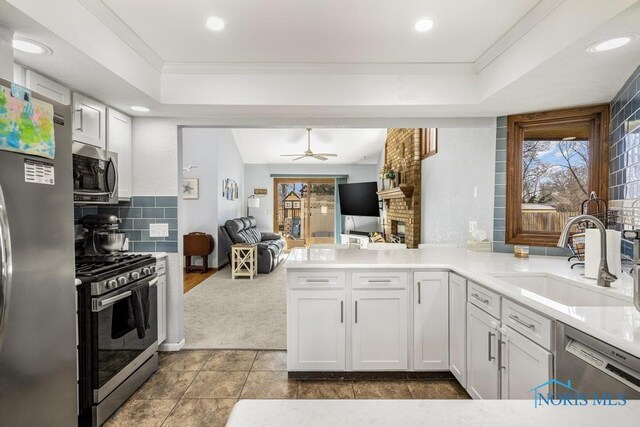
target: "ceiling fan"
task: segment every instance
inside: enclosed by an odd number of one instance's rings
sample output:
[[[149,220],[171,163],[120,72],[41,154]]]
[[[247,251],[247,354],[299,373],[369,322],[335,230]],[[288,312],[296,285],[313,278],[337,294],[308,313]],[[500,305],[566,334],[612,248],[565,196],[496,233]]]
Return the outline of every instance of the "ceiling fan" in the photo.
[[[306,151],[302,154],[281,154],[282,157],[297,157],[291,160],[296,161],[308,157],[323,161],[328,160],[328,157],[337,157],[337,154],[333,153],[315,153],[311,150],[310,146],[311,128],[307,128],[308,136],[308,146]]]

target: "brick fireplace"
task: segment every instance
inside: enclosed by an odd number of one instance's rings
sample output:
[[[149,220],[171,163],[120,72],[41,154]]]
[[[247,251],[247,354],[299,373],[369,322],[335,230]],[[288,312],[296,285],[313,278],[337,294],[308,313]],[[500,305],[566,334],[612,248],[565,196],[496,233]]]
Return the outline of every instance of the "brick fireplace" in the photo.
[[[421,222],[421,188],[420,129],[388,129],[385,147],[385,164],[390,168],[395,171],[398,177],[396,185],[404,184],[413,187],[413,193],[408,197],[385,200],[385,209],[386,215],[385,230],[386,236],[401,234],[404,229],[404,241],[409,248],[416,248],[420,242]]]

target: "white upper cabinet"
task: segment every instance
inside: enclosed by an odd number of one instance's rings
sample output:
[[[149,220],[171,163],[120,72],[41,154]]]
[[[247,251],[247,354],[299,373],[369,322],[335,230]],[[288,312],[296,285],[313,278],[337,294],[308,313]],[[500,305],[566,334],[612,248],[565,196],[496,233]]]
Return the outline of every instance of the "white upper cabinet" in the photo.
[[[118,154],[118,171],[119,181],[118,186],[119,200],[125,200],[130,199],[132,194],[132,118],[113,109],[109,108],[107,112],[108,117],[107,122],[107,150]]]
[[[451,272],[449,276],[449,338],[450,370],[463,387],[467,387],[466,360],[466,317],[467,283],[466,279]]]
[[[381,370],[406,370],[408,366],[408,350],[407,290],[352,290],[352,366],[354,371]]]
[[[73,93],[73,140],[101,148],[106,150],[106,106],[96,101],[77,93]]]
[[[449,297],[448,272],[417,272],[414,277],[413,303],[414,315],[414,370],[429,370],[440,371],[449,369],[449,333],[448,329],[449,309],[448,301]]]
[[[29,89],[52,100],[64,105],[70,105],[70,90],[66,87],[39,74],[31,70],[26,70],[25,75],[25,81],[24,85]]]

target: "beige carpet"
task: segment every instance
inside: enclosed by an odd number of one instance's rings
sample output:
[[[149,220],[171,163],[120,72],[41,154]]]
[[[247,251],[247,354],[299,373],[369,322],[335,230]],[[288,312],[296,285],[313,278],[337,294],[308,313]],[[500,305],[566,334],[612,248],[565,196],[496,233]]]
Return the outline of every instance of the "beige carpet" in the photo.
[[[286,271],[281,263],[271,274],[259,274],[254,280],[243,279],[231,280],[231,270],[229,266],[213,275],[184,295],[184,317],[185,349],[286,349]]]

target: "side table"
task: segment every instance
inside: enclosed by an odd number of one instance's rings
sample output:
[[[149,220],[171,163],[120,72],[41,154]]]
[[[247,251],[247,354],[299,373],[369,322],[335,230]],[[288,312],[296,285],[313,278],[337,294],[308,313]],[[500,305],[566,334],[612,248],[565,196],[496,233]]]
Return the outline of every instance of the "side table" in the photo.
[[[248,277],[252,280],[257,274],[257,245],[253,244],[233,244],[231,248],[232,278],[234,280],[238,277]]]

